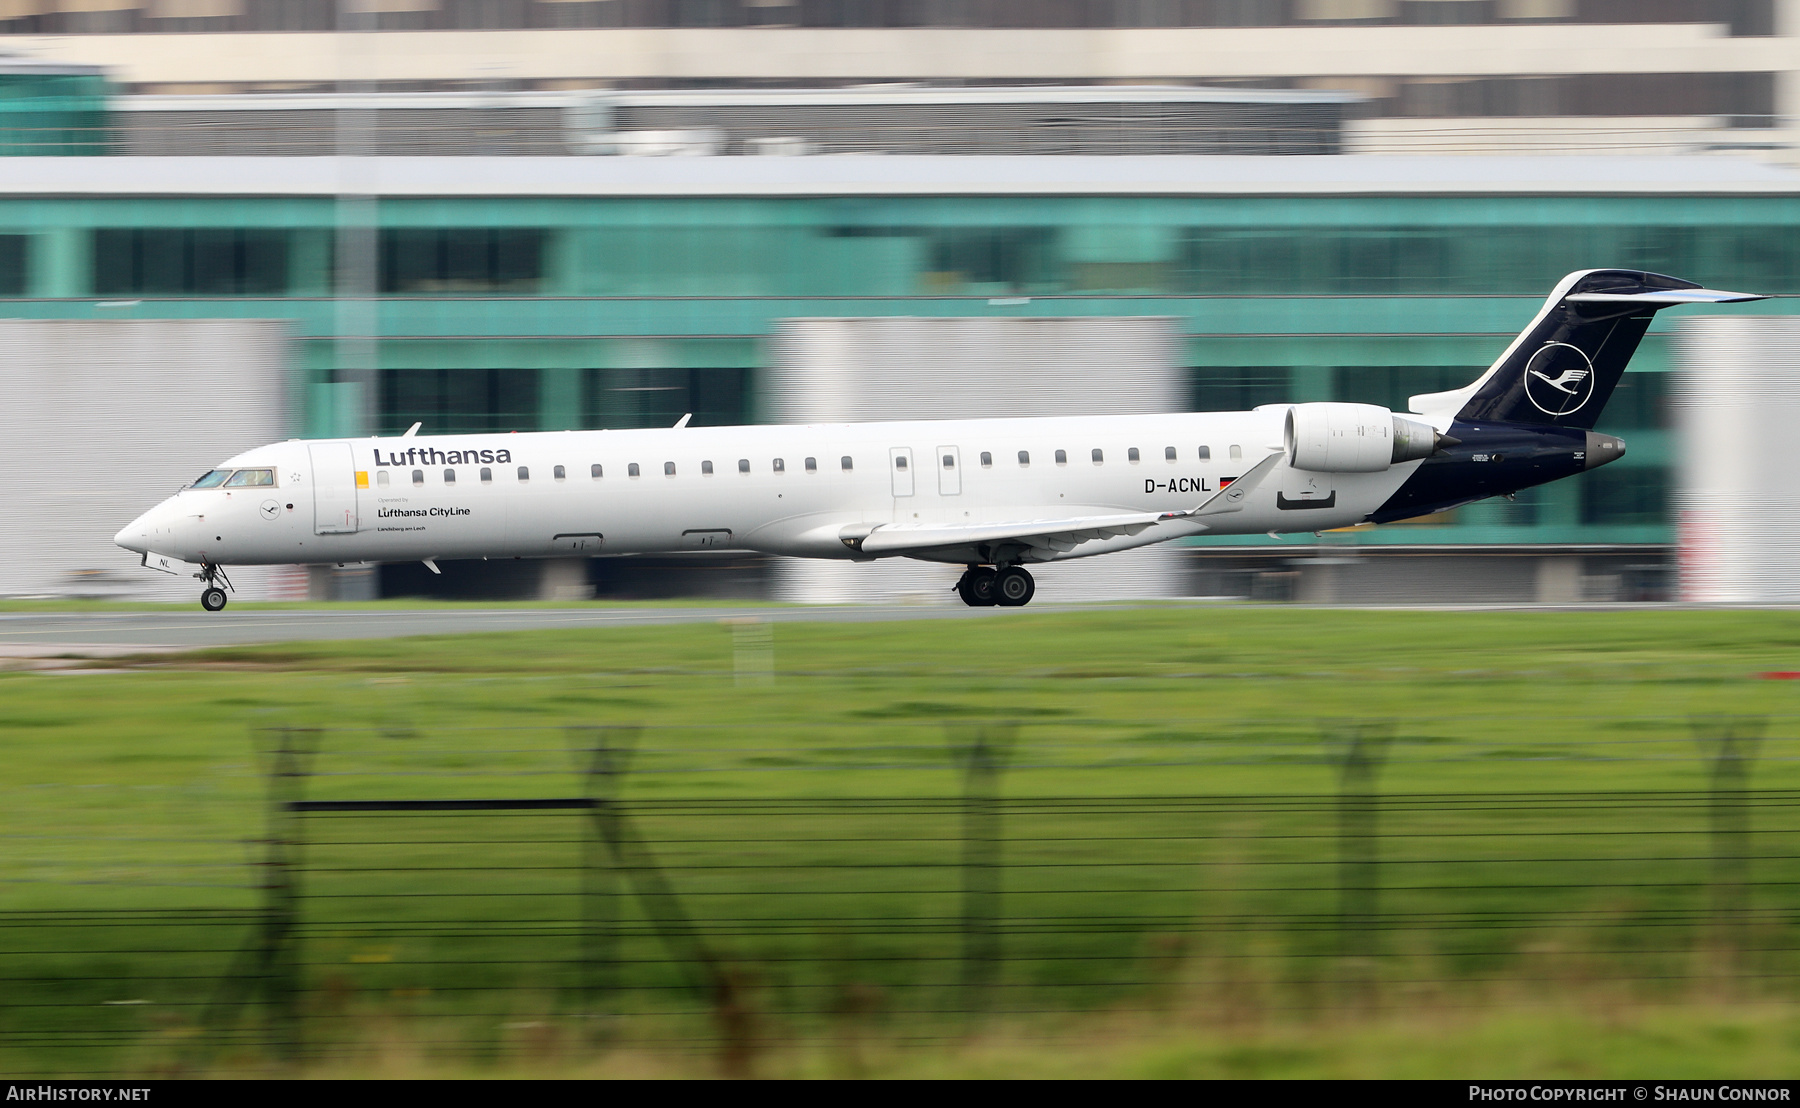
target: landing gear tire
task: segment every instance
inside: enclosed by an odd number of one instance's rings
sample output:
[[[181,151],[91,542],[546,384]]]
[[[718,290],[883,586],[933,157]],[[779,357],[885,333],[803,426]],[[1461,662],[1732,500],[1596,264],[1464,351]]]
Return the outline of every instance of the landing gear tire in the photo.
[[[1018,607],[1028,604],[1035,594],[1035,582],[1033,576],[1023,568],[1015,565],[998,572],[995,588],[996,598],[994,602],[1001,606]]]
[[[201,598],[201,605],[206,611],[216,612],[225,608],[228,600],[226,592],[222,589],[217,587],[209,587],[203,591]]]
[[[974,607],[979,606],[992,606],[999,602],[996,585],[998,574],[993,568],[976,566],[967,570],[956,586],[958,594],[966,605]]]

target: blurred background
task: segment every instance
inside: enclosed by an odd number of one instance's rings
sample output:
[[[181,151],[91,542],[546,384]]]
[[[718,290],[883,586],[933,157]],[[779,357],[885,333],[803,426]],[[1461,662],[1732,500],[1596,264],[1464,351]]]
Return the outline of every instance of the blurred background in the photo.
[[[22,551],[0,575],[0,593],[189,598],[186,584],[151,580],[105,540],[143,506],[236,450],[290,435],[533,430],[850,418],[1202,409],[1336,398],[1404,409],[1408,395],[1465,384],[1489,364],[1562,274],[1589,266],[1640,267],[1744,292],[1800,293],[1799,4],[1791,0],[6,0],[0,3],[0,378],[8,439],[24,457],[80,457],[4,494]],[[1733,471],[1683,448],[1683,372],[1705,371],[1695,404],[1716,406],[1732,373],[1793,364],[1787,339],[1733,362],[1786,305],[1775,300],[1706,332],[1677,312],[1659,317],[1601,423],[1631,444],[1624,462],[1577,480],[1382,529],[1298,539],[1205,537],[1070,573],[1058,596],[1239,596],[1265,600],[1576,602],[1792,598],[1767,553],[1800,527],[1778,495],[1750,522],[1718,515]],[[455,567],[439,578],[415,566],[245,573],[246,594],[270,598],[893,597],[943,592],[931,570],[780,566],[758,556],[695,556]],[[1765,463],[1783,435],[1687,436]],[[908,387],[928,363],[933,391]]]

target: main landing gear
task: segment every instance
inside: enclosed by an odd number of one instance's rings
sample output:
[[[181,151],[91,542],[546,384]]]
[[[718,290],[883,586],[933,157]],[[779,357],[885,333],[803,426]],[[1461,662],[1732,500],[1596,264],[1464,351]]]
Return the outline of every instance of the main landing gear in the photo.
[[[1021,566],[1015,565],[998,568],[976,565],[969,567],[958,581],[956,590],[964,603],[970,606],[996,606],[1018,607],[1028,604],[1035,594],[1035,582],[1033,576]]]
[[[207,612],[218,612],[226,607],[228,599],[226,588],[235,589],[221,568],[215,565],[202,564],[201,572],[195,575],[207,585],[201,596],[201,605]],[[226,587],[221,589],[215,582],[221,583]]]

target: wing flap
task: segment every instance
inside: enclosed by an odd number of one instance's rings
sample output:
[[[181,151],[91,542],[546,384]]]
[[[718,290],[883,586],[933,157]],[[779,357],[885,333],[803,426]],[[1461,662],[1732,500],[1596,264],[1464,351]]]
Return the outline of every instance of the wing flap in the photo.
[[[886,554],[927,548],[1008,541],[1043,540],[1042,544],[1063,543],[1060,549],[1065,550],[1095,538],[1135,535],[1166,517],[1164,513],[1124,513],[1115,515],[1075,517],[980,524],[884,526],[861,539],[860,548],[866,554]]]

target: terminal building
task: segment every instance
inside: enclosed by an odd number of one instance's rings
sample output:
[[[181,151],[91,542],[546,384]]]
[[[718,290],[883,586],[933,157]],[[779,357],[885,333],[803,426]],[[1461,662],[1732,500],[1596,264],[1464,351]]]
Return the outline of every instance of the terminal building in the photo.
[[[1789,158],[1800,87],[1800,0],[5,0],[0,7],[0,44],[40,61],[104,66],[124,91],[140,95],[298,94],[342,91],[345,83],[383,92],[530,92],[829,88],[882,82],[950,86],[1177,84],[1355,92],[1365,103],[1348,129],[1348,150],[1359,153],[1688,153],[1729,150]]]

